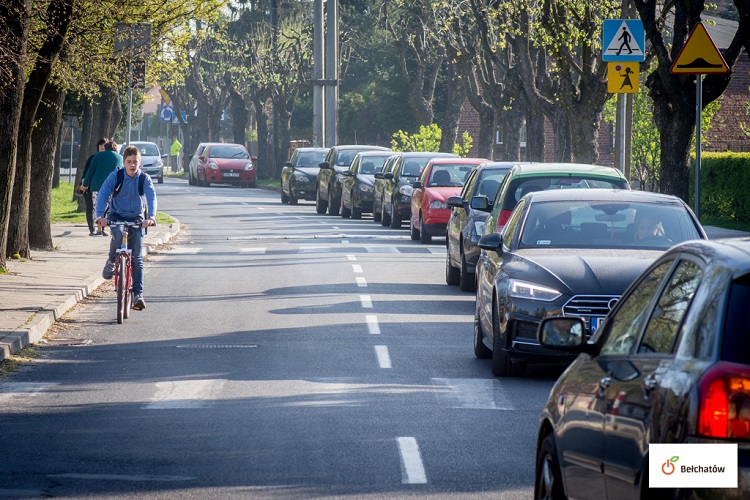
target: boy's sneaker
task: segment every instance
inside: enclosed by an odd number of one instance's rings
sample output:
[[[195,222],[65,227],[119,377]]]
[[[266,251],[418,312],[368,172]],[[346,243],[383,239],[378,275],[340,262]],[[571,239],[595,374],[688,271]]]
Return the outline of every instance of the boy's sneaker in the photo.
[[[140,294],[135,296],[133,305],[133,309],[136,310],[142,310],[146,308],[145,302],[142,295]]]
[[[102,277],[107,280],[112,279],[114,275],[115,267],[115,263],[111,261],[108,260],[106,263],[102,272]]]

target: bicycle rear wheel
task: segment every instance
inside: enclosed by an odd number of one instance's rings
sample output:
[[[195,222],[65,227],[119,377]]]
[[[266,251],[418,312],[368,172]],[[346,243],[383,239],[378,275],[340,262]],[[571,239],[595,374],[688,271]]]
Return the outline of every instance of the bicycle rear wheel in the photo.
[[[129,318],[129,314],[132,306],[133,297],[132,290],[132,274],[131,261],[128,259],[126,259],[126,263],[127,269],[126,276],[127,280],[125,288],[124,318]]]
[[[117,294],[117,323],[120,325],[125,317],[126,305],[127,286],[126,279],[126,258],[123,254],[118,257],[118,266],[117,273],[118,271]]]

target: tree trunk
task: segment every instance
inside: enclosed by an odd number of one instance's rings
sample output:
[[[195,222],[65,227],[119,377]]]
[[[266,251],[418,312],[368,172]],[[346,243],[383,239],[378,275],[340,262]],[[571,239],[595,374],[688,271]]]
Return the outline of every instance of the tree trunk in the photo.
[[[45,89],[44,95],[37,112],[38,124],[32,135],[32,158],[31,183],[28,230],[30,247],[45,250],[53,250],[53,245],[51,234],[51,200],[52,180],[54,173],[57,141],[56,140],[62,125],[62,112],[66,93],[56,85],[48,84]]]
[[[29,31],[29,19],[31,7],[31,0],[5,0],[0,6],[0,24],[3,28],[5,36],[0,37],[0,73],[2,85],[0,93],[0,155],[0,270],[7,270],[8,233],[11,215],[11,206],[16,174],[17,140],[25,82],[25,59],[27,51]]]
[[[269,130],[268,132],[268,117],[265,102],[265,97],[257,96],[253,96],[252,99],[256,112],[258,144],[258,157],[257,166],[258,170],[257,175],[262,177],[269,175],[269,164],[270,158],[268,155]]]
[[[600,121],[600,113],[594,108],[590,106],[576,106],[575,111],[576,119],[569,118],[570,130],[572,141],[572,159],[578,163],[595,164],[598,159],[598,132]]]
[[[502,117],[503,143],[503,152],[499,160],[508,161],[519,161],[521,158],[521,131],[526,115],[526,110],[520,100],[516,99],[513,106],[509,106],[504,110],[500,112]]]
[[[541,162],[545,161],[545,115],[529,107],[527,108],[526,123],[526,160],[529,161]]]
[[[459,130],[458,130],[461,117],[462,108],[466,99],[467,91],[464,80],[456,69],[456,65],[450,62],[447,66],[448,76],[446,102],[446,108],[444,117],[439,124],[442,132],[439,152],[453,153]]]
[[[54,189],[59,187],[60,183],[60,175],[61,153],[61,148],[55,147],[55,153],[53,169],[53,173],[52,188]],[[63,140],[63,127],[61,122],[58,127],[57,134],[57,138],[56,145],[61,145]],[[32,145],[33,148],[33,142]]]
[[[572,158],[571,155],[571,137],[570,124],[566,113],[562,109],[558,108],[553,112],[552,121],[552,125],[554,132],[554,161],[559,162],[570,162]]]

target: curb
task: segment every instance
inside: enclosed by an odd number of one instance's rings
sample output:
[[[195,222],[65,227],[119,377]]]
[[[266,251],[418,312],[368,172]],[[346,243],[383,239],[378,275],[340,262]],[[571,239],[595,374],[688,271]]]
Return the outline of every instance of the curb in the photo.
[[[3,341],[0,345],[0,362],[16,352],[31,344],[38,343],[43,337],[52,325],[56,322],[75,305],[87,297],[105,281],[99,272],[84,279],[81,286],[72,293],[67,299],[49,304],[48,306],[34,314],[30,320],[17,331],[9,333],[3,337]],[[151,241],[143,246],[144,256],[154,251],[157,246],[165,244],[180,232],[180,223],[175,218],[175,222],[170,225],[170,230]]]

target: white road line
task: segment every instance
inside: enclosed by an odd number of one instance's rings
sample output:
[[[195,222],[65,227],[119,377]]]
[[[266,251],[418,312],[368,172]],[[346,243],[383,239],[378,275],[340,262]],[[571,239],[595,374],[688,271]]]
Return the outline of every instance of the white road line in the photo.
[[[362,266],[354,264],[356,265],[352,265],[353,271],[355,273],[360,274],[364,273],[363,272]]]
[[[4,405],[14,399],[24,400],[31,395],[37,394],[45,390],[53,387],[59,385],[58,383],[41,383],[19,382],[7,382],[0,384],[0,402]]]
[[[347,255],[347,260],[350,261],[356,261],[357,259],[355,255]]]
[[[333,248],[329,246],[303,246],[299,248],[299,253],[323,253],[330,252]]]
[[[196,254],[200,252],[203,248],[187,247],[180,247],[169,250],[163,253],[177,255]]]
[[[447,249],[444,247],[440,247],[438,248],[428,248],[429,252],[433,254],[439,254],[443,255],[447,253]]]
[[[255,247],[257,248],[241,248],[240,252],[242,253],[249,254],[265,254],[266,250],[266,248],[259,248]]]
[[[367,287],[367,282],[365,278],[363,277],[356,277],[357,286],[360,287]]]
[[[451,408],[472,409],[509,410],[515,410],[515,406],[503,386],[496,379],[466,379],[444,378],[431,378],[434,384],[446,387],[449,391],[441,391],[439,397],[448,401]]]
[[[266,210],[266,208],[262,207],[254,207],[257,208],[259,210]]]
[[[402,483],[407,484],[426,484],[427,480],[425,471],[416,439],[412,437],[398,437],[397,440],[401,459],[402,471]]]
[[[398,248],[393,246],[382,246],[384,247],[376,246],[366,246],[365,249],[368,253],[400,253]]]
[[[368,328],[369,333],[374,335],[378,335],[381,333],[377,317],[376,315],[366,315],[366,320]]]
[[[341,243],[345,245],[351,244],[350,243],[350,241],[348,240],[342,240],[342,242]]]
[[[337,226],[332,226],[332,230],[333,229],[339,230],[341,228]]]
[[[373,308],[373,304],[370,296],[368,295],[360,295],[360,300],[363,308]]]
[[[374,347],[380,368],[384,369],[388,369],[392,368],[391,361],[389,354],[388,347],[383,345],[376,345]]]
[[[158,410],[171,409],[186,409],[205,408],[209,406],[212,394],[219,391],[225,380],[217,379],[211,380],[195,380],[160,382],[155,384],[156,391],[150,402],[144,405],[144,409],[154,409]]]

